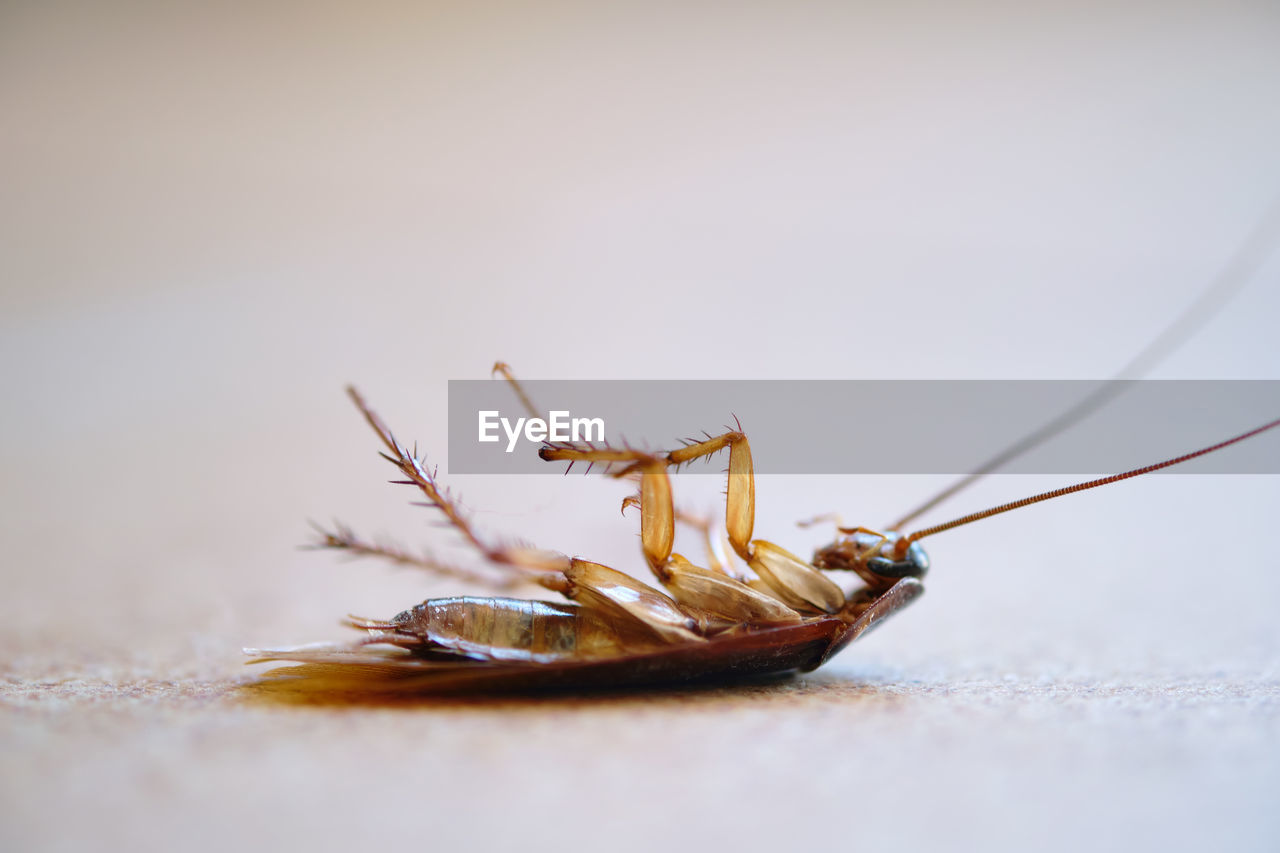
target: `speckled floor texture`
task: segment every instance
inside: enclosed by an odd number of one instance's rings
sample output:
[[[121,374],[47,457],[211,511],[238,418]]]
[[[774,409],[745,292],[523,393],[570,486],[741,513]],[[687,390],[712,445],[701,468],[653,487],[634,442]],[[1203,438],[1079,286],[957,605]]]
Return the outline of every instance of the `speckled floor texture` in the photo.
[[[901,672],[854,670],[761,686],[519,698],[457,698],[386,703],[246,695],[217,680],[13,680],[3,688],[7,849],[162,849],[180,837],[189,849],[222,850],[249,842],[258,848],[381,846],[421,834],[434,847],[552,849],[569,837],[599,835],[609,849],[645,850],[660,842],[749,848],[776,845],[826,846],[834,838],[884,849],[908,849],[942,843],[977,849],[1077,848],[1262,849],[1275,832],[1276,736],[1280,691],[1274,683],[1229,680],[1123,681],[913,679]]]

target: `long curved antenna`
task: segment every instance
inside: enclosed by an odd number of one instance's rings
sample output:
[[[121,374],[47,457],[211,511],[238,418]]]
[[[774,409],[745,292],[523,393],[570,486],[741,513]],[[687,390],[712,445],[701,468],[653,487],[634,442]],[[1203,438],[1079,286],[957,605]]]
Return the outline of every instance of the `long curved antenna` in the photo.
[[[999,514],[1040,502],[1149,473],[1194,459],[1257,435],[1280,425],[1280,418],[1236,436],[1205,448],[1157,463],[1145,466],[1125,472],[1053,490],[964,516],[945,523],[922,529],[900,539],[895,544],[896,559],[904,558],[908,545],[925,537]]]
[[[1107,381],[1073,406],[1040,428],[1025,436],[988,460],[971,473],[959,479],[890,525],[889,529],[898,530],[980,479],[1074,425],[1102,407],[1127,388],[1126,380],[1141,377],[1204,326],[1256,273],[1280,241],[1280,197],[1276,197],[1259,223],[1206,290],[1184,310],[1181,315]]]

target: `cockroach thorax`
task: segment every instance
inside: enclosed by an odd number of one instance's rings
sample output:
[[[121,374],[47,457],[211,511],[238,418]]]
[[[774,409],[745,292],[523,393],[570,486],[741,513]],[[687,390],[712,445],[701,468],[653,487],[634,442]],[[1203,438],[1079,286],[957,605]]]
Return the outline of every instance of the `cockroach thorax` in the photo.
[[[881,586],[886,582],[908,577],[921,578],[927,573],[929,566],[928,556],[918,543],[911,543],[899,559],[895,553],[895,546],[900,536],[894,532],[881,537],[859,532],[841,538],[834,542],[815,551],[812,564],[821,569],[854,572],[871,586]]]

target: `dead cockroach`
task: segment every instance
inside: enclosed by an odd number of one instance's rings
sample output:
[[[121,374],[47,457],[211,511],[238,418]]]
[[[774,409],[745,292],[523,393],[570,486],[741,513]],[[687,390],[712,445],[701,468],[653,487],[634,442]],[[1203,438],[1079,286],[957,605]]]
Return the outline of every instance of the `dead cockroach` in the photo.
[[[813,670],[862,634],[919,597],[929,562],[919,539],[1012,509],[1162,469],[1207,454],[1280,425],[1280,419],[1200,450],[1134,470],[1043,493],[909,533],[839,525],[837,539],[805,561],[769,541],[754,538],[754,476],[749,443],[740,426],[663,454],[617,447],[546,443],[539,452],[543,460],[612,465],[611,476],[638,481],[640,491],[623,503],[640,508],[642,553],[662,590],[605,565],[529,547],[494,543],[481,536],[459,504],[438,484],[435,472],[397,439],[354,388],[348,393],[387,448],[383,455],[404,477],[398,482],[416,487],[478,553],[513,581],[529,580],[566,598],[560,602],[501,597],[431,598],[387,620],[351,617],[348,624],[367,633],[359,643],[346,646],[313,646],[270,651],[246,650],[258,661],[292,661],[304,664],[271,671],[272,680],[308,687],[404,692],[545,688],[560,686],[612,686],[716,680]],[[706,568],[672,552],[675,524],[685,519],[674,508],[668,470],[724,450],[729,452],[725,531],[733,553],[747,565],[749,574],[721,564],[709,546]],[[462,570],[386,546],[362,542],[347,528],[324,532],[322,545],[461,575]],[[862,583],[848,592],[831,579],[829,572],[851,572]],[[527,408],[536,412],[504,364],[498,365]]]

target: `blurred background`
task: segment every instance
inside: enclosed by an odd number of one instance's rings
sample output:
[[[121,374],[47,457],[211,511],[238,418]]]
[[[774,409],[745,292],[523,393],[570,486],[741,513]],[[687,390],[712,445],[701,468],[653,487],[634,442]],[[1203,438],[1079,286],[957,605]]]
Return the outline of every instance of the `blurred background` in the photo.
[[[1165,476],[1071,498],[939,537],[928,597],[816,675],[782,688],[595,702],[305,711],[242,704],[239,648],[341,638],[343,614],[389,615],[424,597],[464,591],[411,573],[304,551],[309,518],[449,547],[395,488],[341,386],[356,381],[401,436],[442,457],[447,379],[483,378],[497,358],[528,378],[1100,378],[1111,376],[1200,296],[1273,208],[1280,189],[1280,10],[1273,2],[568,4],[0,3],[0,464],[0,645],[5,673],[0,837],[14,849],[155,844],[196,827],[203,845],[306,839],[322,848],[399,837],[427,818],[439,843],[464,843],[480,820],[498,842],[545,842],[566,810],[599,831],[602,814],[670,802],[667,830],[683,839],[824,843],[852,817],[879,846],[984,837],[984,847],[1072,846],[1087,835],[1133,846],[1270,848],[1277,840],[1277,561],[1267,537],[1280,495],[1277,477]],[[485,527],[637,571],[636,518],[617,514],[624,487],[592,477],[452,478]],[[1272,255],[1228,305],[1150,374],[1162,378],[1280,379],[1280,259]],[[949,481],[920,477],[762,477],[756,532],[803,554],[824,537],[792,523],[825,511],[880,526]],[[995,477],[956,499],[936,520],[1062,484],[1033,477]],[[684,476],[676,486],[686,505],[715,512],[719,480]],[[844,744],[821,791],[806,774]],[[938,822],[899,821],[908,799]],[[673,433],[710,428],[670,412]],[[823,412],[794,412],[798,438]],[[69,807],[87,820],[59,826]]]

